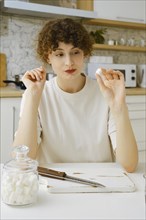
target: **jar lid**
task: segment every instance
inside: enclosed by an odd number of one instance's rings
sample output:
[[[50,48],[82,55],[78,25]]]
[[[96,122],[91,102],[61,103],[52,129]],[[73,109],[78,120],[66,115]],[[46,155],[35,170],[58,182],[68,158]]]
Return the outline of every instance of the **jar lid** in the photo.
[[[4,169],[9,170],[15,171],[28,172],[37,170],[38,163],[37,161],[32,159],[27,156],[27,155],[29,151],[29,147],[28,147],[24,145],[20,145],[22,146],[15,147],[12,152],[13,152],[14,157],[15,155],[14,159],[11,160],[4,164]]]

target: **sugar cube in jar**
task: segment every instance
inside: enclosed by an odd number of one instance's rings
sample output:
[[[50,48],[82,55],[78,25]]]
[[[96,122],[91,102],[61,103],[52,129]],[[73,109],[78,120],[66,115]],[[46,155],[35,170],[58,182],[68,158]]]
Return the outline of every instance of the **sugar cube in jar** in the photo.
[[[13,151],[15,156],[16,157],[5,164],[4,164],[2,172],[1,192],[2,200],[6,204],[15,206],[28,205],[33,203],[36,202],[39,188],[38,172],[37,171],[38,162],[35,160],[33,160],[27,156],[29,149],[27,146],[22,145],[22,146],[15,147]]]

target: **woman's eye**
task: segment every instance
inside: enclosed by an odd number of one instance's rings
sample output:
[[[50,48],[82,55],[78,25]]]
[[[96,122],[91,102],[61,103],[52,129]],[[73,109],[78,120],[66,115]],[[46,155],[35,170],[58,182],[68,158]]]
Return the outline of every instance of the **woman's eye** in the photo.
[[[74,51],[73,54],[75,54],[75,55],[80,53],[80,51]]]
[[[60,53],[55,55],[58,57],[64,56],[63,55],[63,53]]]

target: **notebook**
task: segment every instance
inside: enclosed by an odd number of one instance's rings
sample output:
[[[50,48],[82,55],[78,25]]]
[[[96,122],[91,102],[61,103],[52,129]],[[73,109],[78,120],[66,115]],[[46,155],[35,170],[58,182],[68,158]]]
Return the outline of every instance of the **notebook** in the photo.
[[[136,188],[134,183],[126,172],[120,168],[107,168],[89,169],[81,168],[83,169],[75,168],[56,168],[56,170],[66,172],[68,175],[76,177],[94,181],[100,183],[106,187],[94,187],[89,185],[85,185],[80,183],[73,182],[65,180],[60,180],[52,178],[44,177],[39,175],[39,179],[41,185],[42,183],[46,188],[48,192],[53,193],[102,193],[106,192],[110,193],[115,192],[133,192],[137,189]]]

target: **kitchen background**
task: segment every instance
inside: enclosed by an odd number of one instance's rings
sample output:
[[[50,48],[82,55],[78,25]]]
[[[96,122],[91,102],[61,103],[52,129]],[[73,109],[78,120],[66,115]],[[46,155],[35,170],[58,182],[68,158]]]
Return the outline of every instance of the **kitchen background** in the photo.
[[[0,4],[3,3],[5,7],[1,8],[4,12],[0,17],[0,53],[6,54],[6,61],[7,67],[5,64],[5,56],[0,56],[0,93],[1,113],[0,134],[1,140],[0,144],[1,152],[1,158],[4,163],[11,158],[11,144],[12,144],[15,132],[18,126],[21,98],[24,91],[13,83],[9,84],[3,83],[2,86],[3,79],[16,80],[16,75],[22,75],[28,70],[38,67],[42,64],[37,57],[36,52],[37,37],[39,32],[44,25],[52,16],[56,17],[66,17],[71,16],[83,23],[89,32],[94,32],[101,29],[105,29],[107,31],[103,35],[105,39],[104,45],[99,43],[94,46],[93,55],[97,55],[99,60],[103,58],[107,61],[109,57],[116,64],[146,64],[146,46],[145,15],[145,0],[118,0],[114,1],[110,0],[106,0],[102,1],[98,0],[0,0]],[[144,88],[126,88],[126,100],[132,125],[138,145],[140,161],[145,161],[146,137],[145,135],[146,125],[145,103],[146,99],[145,93],[146,81],[145,82],[146,75],[143,71],[143,81]],[[58,7],[53,10],[49,5],[46,10],[46,6],[39,7],[34,4],[30,6],[29,2],[54,3],[59,2],[64,7]],[[65,5],[69,7],[72,2],[74,7],[75,1],[77,4],[77,9],[83,9],[79,11],[74,9],[67,9]],[[91,19],[95,20],[96,17],[96,26],[89,23],[87,26],[87,22]],[[101,19],[105,20],[99,27],[97,24]],[[51,73],[52,71],[48,65],[47,73]],[[126,26],[121,21],[126,21]],[[114,24],[117,26],[112,26],[112,19]],[[87,62],[84,68],[87,70]],[[114,46],[110,46],[107,44],[114,44]],[[131,74],[127,71],[128,76]]]
[[[40,66],[41,64],[39,60],[36,55],[35,49],[37,41],[37,37],[38,33],[44,24],[48,20],[45,18],[34,17],[11,15],[2,15],[0,18],[1,25],[0,28],[0,43],[1,41],[0,52],[5,53],[7,58],[7,79],[14,79],[14,76],[18,74],[24,74],[28,70]],[[112,39],[118,42],[122,37],[127,43],[128,39],[133,38],[136,45],[140,45],[141,40],[146,38],[145,31],[143,30],[126,29],[111,27],[100,27],[89,25],[85,25],[88,29],[89,32],[94,30],[106,28],[106,33],[104,34],[105,40],[106,45],[108,40]],[[129,52],[119,51],[121,52],[113,51],[101,50],[97,49],[99,50],[94,50],[93,55],[102,56],[113,56],[113,63],[128,64],[142,64],[146,63],[146,57],[144,52],[136,53],[138,52]],[[51,71],[49,66],[48,68],[48,72]]]

